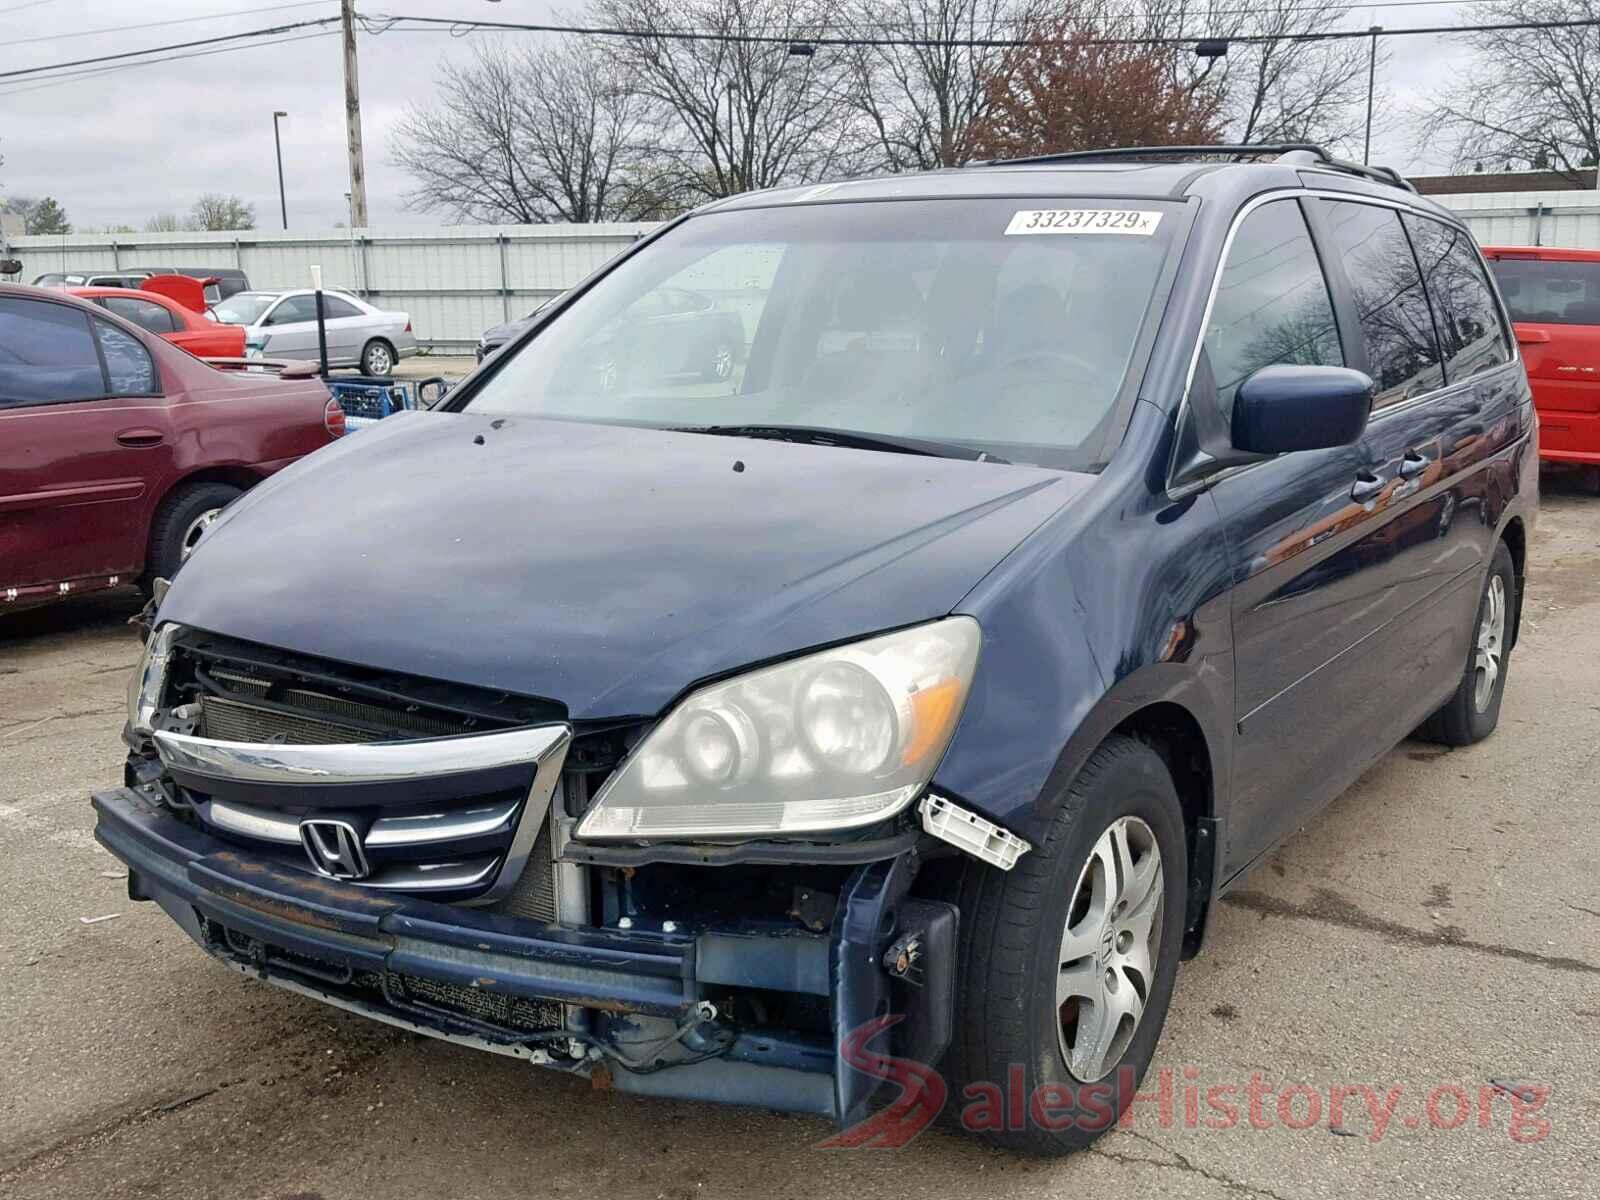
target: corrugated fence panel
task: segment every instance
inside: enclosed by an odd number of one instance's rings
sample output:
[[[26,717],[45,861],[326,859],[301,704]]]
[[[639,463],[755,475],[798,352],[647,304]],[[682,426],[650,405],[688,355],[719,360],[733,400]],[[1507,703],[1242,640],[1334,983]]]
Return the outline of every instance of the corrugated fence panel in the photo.
[[[51,271],[104,271],[150,266],[242,268],[255,288],[309,287],[311,265],[321,265],[325,285],[359,290],[375,305],[409,313],[421,344],[440,351],[464,351],[486,327],[525,314],[543,300],[571,287],[654,227],[648,224],[600,224],[577,226],[454,227],[410,232],[338,231],[315,235],[253,231],[246,232],[106,235],[82,234],[15,239],[10,251],[24,262],[23,280]]]
[[[1538,245],[1600,250],[1600,193],[1585,191],[1544,191],[1534,192],[1439,195],[1432,198],[1452,209],[1466,222],[1480,244],[1530,246]]]

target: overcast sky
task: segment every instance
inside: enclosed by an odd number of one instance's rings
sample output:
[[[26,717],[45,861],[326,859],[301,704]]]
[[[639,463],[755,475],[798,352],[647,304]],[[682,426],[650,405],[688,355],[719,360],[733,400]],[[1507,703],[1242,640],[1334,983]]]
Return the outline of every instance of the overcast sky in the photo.
[[[78,228],[120,223],[140,227],[156,211],[184,211],[201,192],[236,193],[254,204],[260,228],[279,227],[271,113],[281,108],[285,181],[291,230],[323,230],[346,218],[347,180],[338,25],[329,35],[81,76],[68,82],[0,81],[0,195],[54,196]],[[337,14],[337,0],[0,0],[0,71],[51,64]],[[371,225],[377,229],[442,224],[444,217],[405,208],[408,179],[388,163],[391,132],[408,101],[426,101],[442,57],[467,53],[467,42],[444,31],[361,34],[358,46]],[[1449,38],[1395,38],[1379,81],[1393,112],[1425,93],[1462,60]],[[549,20],[558,6],[546,0],[366,0],[364,12],[509,20]],[[1351,27],[1443,25],[1459,19],[1452,5],[1393,6],[1358,9],[1349,20]],[[1397,127],[1375,136],[1373,159],[1419,174],[1449,165],[1414,150],[1409,130]],[[91,36],[89,31],[161,21],[174,24]],[[479,33],[473,38],[541,36]]]

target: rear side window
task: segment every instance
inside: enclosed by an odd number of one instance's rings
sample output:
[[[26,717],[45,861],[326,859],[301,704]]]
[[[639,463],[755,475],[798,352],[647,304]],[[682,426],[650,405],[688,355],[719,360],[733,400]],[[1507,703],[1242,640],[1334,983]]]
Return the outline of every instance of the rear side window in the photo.
[[[46,403],[98,399],[106,394],[105,381],[86,313],[70,306],[7,297],[0,299],[0,409]]]
[[[1374,408],[1442,387],[1444,378],[1430,310],[1417,265],[1397,210],[1357,202],[1333,201],[1325,204],[1335,243],[1350,284],[1369,357],[1369,371],[1377,386]]]
[[[1445,377],[1451,382],[1511,361],[1510,341],[1477,251],[1467,232],[1431,219],[1406,215],[1404,220],[1422,269],[1445,362]]]
[[[170,311],[158,303],[125,297],[105,297],[100,302],[107,310],[145,329],[158,334],[176,332],[178,327]]]
[[[1600,325],[1600,262],[1555,261],[1532,259],[1496,258],[1490,265],[1512,319],[1518,323]]]
[[[324,293],[323,301],[324,319],[359,317],[364,315],[360,310],[350,303]],[[311,319],[315,320],[315,298],[311,297]]]
[[[1343,366],[1342,350],[1328,287],[1298,202],[1290,199],[1267,203],[1247,216],[1236,231],[1221,277],[1205,337],[1205,346],[1217,390],[1217,401],[1225,423],[1230,420],[1237,386],[1258,368],[1275,364]]]
[[[107,321],[95,319],[95,330],[105,361],[110,394],[118,396],[153,395],[159,391],[154,363],[148,351],[137,338]]]

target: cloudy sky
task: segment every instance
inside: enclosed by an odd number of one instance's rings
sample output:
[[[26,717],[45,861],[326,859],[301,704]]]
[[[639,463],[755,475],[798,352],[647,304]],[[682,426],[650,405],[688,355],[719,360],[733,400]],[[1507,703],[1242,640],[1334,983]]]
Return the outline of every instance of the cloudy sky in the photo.
[[[328,34],[284,34],[303,39],[80,75],[68,80],[0,79],[0,195],[54,196],[78,228],[123,223],[139,227],[155,212],[184,210],[203,192],[234,192],[255,204],[260,227],[277,228],[278,207],[271,113],[281,108],[286,188],[291,229],[326,229],[346,218],[346,169],[339,37],[336,24]],[[0,72],[47,65],[338,14],[333,0],[0,0]],[[408,179],[388,163],[391,132],[408,102],[427,101],[440,59],[467,52],[466,41],[441,31],[362,34],[359,51],[371,223],[377,229],[440,224],[442,217],[405,208]],[[1446,77],[1461,53],[1447,38],[1396,38],[1379,80],[1393,112]],[[365,0],[363,12],[505,20],[550,20],[558,5],[547,0]],[[1391,28],[1451,24],[1473,8],[1432,2],[1360,8],[1347,21],[1352,28],[1378,24]],[[1417,152],[1409,131],[1397,123],[1375,139],[1374,160],[1419,173],[1448,165]],[[536,37],[540,35],[479,33],[471,37]],[[133,24],[145,28],[95,32]]]

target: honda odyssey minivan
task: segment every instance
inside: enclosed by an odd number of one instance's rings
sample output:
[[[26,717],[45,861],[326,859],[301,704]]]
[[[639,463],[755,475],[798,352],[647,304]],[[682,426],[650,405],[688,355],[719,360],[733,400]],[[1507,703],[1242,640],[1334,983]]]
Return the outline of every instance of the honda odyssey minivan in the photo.
[[[128,864],[131,896],[155,901],[207,952],[252,978],[376,1019],[644,1095],[742,1103],[826,1116],[867,1142],[889,1121],[901,1140],[939,1112],[994,1143],[1045,1155],[1087,1145],[1129,1104],[1155,1052],[1183,958],[1200,950],[1217,897],[1408,733],[1462,746],[1494,732],[1517,634],[1537,480],[1536,417],[1511,326],[1471,235],[1388,170],[1344,164],[1309,146],[1077,153],[732,197],[671,222],[550,305],[433,411],[402,414],[277,475],[225,511],[158,601],[128,707],[124,783],[94,796],[100,841]],[[703,296],[740,334],[727,375],[607,370],[619,317],[667,289]],[[194,1036],[175,1008],[169,1038]]]

